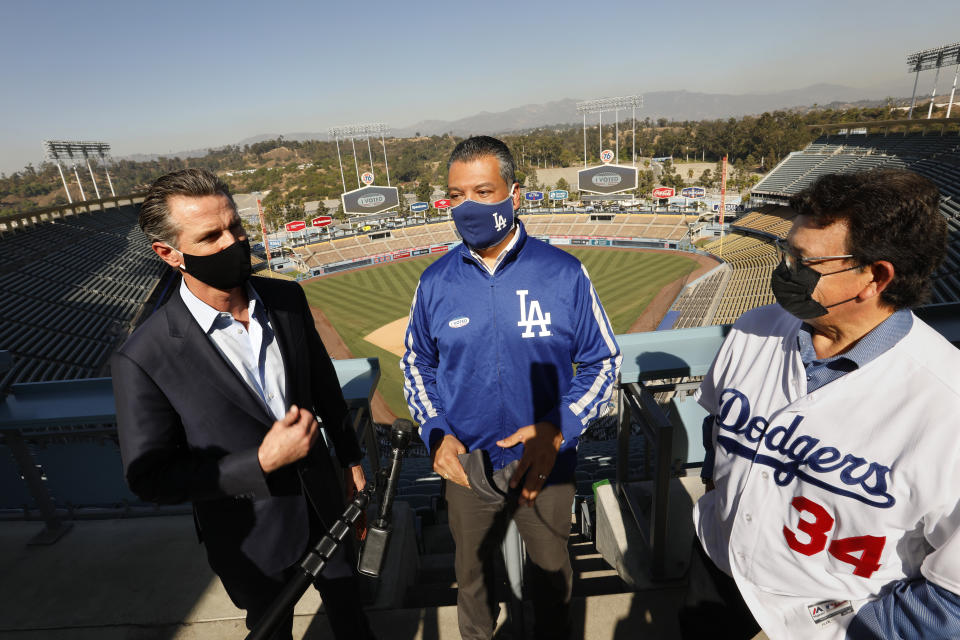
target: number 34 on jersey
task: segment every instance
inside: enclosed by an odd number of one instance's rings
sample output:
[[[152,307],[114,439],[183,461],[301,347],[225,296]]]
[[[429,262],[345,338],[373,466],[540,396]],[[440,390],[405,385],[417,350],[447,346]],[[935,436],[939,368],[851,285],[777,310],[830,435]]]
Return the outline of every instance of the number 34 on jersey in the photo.
[[[830,540],[828,536],[836,520],[823,506],[803,496],[795,496],[790,504],[801,516],[796,527],[800,534],[784,525],[783,534],[789,547],[796,552],[806,556],[812,556],[821,552],[826,548],[828,553],[838,560],[853,566],[853,574],[867,579],[881,566],[880,561],[886,538],[868,535],[834,539]]]

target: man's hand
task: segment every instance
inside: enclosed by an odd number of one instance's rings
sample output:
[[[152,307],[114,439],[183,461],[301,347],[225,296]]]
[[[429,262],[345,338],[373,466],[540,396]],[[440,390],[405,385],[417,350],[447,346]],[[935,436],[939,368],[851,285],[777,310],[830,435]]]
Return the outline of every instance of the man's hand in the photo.
[[[500,447],[509,448],[521,443],[524,444],[524,452],[517,468],[510,481],[511,488],[515,488],[525,473],[529,470],[519,501],[520,503],[531,507],[553,468],[558,451],[563,441],[562,432],[551,422],[539,422],[521,428],[508,437],[496,443]]]
[[[261,467],[266,474],[275,470],[304,458],[308,453],[319,433],[319,425],[310,411],[292,405],[287,413],[279,420],[274,423],[264,438],[258,450],[258,457]]]
[[[356,464],[343,470],[346,503],[350,503],[354,498],[356,493],[362,491],[366,485],[365,474],[361,465]],[[365,540],[367,532],[367,524],[366,511],[363,511],[358,519],[354,524],[354,529],[357,540],[361,541]]]
[[[467,452],[466,447],[455,437],[447,434],[433,452],[433,470],[442,477],[466,488],[471,488],[465,471],[457,456]]]
[[[360,464],[355,464],[343,470],[345,493],[345,498],[347,502],[352,501],[356,493],[362,491],[366,485],[366,480],[364,470]]]

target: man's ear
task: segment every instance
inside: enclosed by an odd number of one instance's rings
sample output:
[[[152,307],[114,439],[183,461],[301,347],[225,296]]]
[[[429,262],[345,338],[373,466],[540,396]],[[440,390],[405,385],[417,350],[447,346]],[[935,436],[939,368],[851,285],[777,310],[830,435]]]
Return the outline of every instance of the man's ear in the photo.
[[[515,181],[513,185],[513,194],[512,199],[513,203],[513,207],[515,211],[520,208],[521,198],[520,187],[519,183]]]
[[[151,247],[158,256],[171,267],[178,270],[183,263],[182,255],[177,251],[173,249],[166,244],[155,240],[151,245]]]
[[[873,263],[865,268],[872,276],[872,280],[864,287],[859,296],[861,300],[865,300],[881,294],[891,283],[895,274],[895,269],[891,262],[882,260]]]

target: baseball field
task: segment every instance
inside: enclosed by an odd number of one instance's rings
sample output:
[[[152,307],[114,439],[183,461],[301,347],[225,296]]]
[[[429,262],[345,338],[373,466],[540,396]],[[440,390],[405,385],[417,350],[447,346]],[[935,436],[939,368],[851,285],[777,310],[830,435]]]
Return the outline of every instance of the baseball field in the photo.
[[[328,345],[333,357],[379,357],[381,378],[378,388],[386,404],[395,416],[404,417],[408,415],[402,389],[402,378],[399,365],[410,302],[420,275],[438,256],[429,256],[352,271],[303,283],[310,305],[321,311],[342,341],[340,352]],[[697,261],[678,253],[668,252],[562,247],[580,259],[586,267],[616,333],[626,333],[657,294],[669,284],[684,278],[700,267]],[[326,344],[331,342],[320,328]]]

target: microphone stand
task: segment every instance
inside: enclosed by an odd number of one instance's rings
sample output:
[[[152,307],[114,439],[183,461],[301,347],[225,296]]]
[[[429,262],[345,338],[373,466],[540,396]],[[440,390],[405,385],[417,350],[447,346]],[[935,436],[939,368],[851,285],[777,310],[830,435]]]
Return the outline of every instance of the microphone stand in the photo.
[[[293,576],[252,631],[247,635],[246,640],[268,640],[276,628],[290,613],[305,591],[322,572],[329,560],[364,512],[371,499],[379,490],[383,490],[378,517],[374,525],[368,528],[368,535],[360,555],[359,568],[360,572],[373,577],[379,576],[390,535],[390,514],[398,480],[403,453],[410,441],[415,426],[408,420],[399,419],[394,422],[391,434],[390,470],[381,469],[373,483],[368,483],[364,489],[356,494],[341,516],[299,563],[299,571]]]
[[[358,571],[362,574],[374,578],[379,577],[384,562],[392,528],[391,523],[392,506],[398,483],[403,454],[410,441],[414,427],[410,421],[399,419],[394,422],[391,435],[390,473],[381,468],[380,474],[387,474],[377,519],[367,529],[367,534],[360,556]]]

